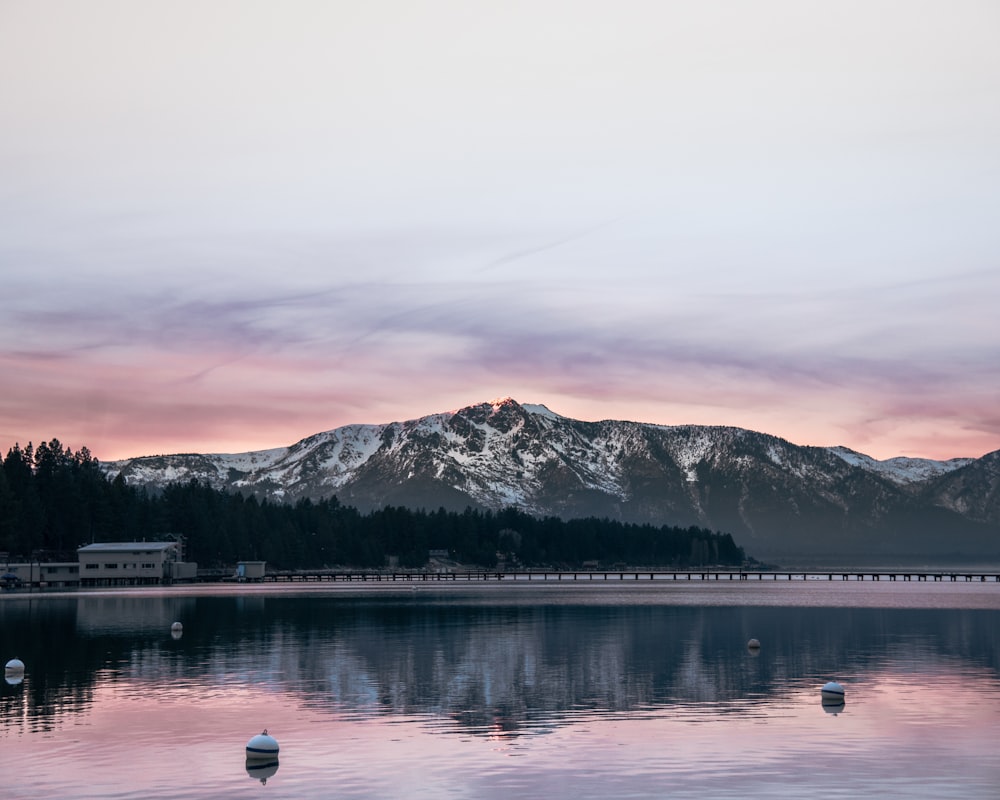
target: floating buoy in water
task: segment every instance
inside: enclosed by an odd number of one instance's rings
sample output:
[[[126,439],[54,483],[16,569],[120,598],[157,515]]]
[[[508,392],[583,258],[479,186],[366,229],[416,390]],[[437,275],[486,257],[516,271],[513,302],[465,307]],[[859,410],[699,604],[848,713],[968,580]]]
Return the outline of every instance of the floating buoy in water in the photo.
[[[845,699],[845,691],[843,686],[837,682],[832,681],[825,684],[821,690],[821,696],[823,700],[832,703],[844,703]]]
[[[183,629],[183,625],[178,620],[172,623],[171,628],[170,628],[172,632],[181,632]]]
[[[266,729],[260,734],[256,735],[249,740],[246,746],[246,755],[248,759],[259,759],[263,758],[272,759],[277,757],[279,749],[276,739],[268,734]]]
[[[755,638],[751,638],[747,644],[748,649],[753,650],[759,650],[761,646],[759,640]]]

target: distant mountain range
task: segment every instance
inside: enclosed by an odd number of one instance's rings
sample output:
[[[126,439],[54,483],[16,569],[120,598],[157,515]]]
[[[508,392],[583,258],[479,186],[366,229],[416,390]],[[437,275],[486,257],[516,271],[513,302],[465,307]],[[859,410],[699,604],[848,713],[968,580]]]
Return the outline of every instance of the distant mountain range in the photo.
[[[143,457],[102,464],[110,476],[121,473],[128,483],[158,490],[170,483],[197,480],[218,488],[283,502],[336,495],[342,503],[364,510],[391,505],[430,509],[498,508],[513,506],[535,515],[568,518],[592,516],[659,525],[696,526],[730,533],[749,555],[766,560],[914,561],[1000,559],[1000,450],[981,457],[941,461],[901,458],[880,461],[843,447],[803,447],[774,436],[738,428],[694,425],[668,426],[622,421],[584,422],[561,416],[540,405],[522,405],[509,398],[407,421],[375,425],[350,425],[309,437],[289,447],[239,454],[187,454]]]

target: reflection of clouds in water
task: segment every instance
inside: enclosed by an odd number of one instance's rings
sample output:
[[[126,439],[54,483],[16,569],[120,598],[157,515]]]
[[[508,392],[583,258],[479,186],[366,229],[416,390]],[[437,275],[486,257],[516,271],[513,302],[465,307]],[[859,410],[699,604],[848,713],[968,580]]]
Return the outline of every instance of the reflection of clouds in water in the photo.
[[[0,737],[11,763],[31,760],[37,796],[113,795],[124,786],[148,785],[150,800],[169,797],[230,796],[232,781],[250,776],[242,761],[247,738],[265,727],[281,742],[282,766],[266,782],[289,796],[319,796],[334,786],[341,797],[523,796],[579,797],[658,796],[668,785],[673,796],[821,796],[830,785],[852,796],[881,789],[938,795],[948,780],[954,797],[978,797],[1000,777],[1000,759],[993,744],[1000,733],[1000,628],[995,610],[666,605],[641,592],[642,604],[628,606],[621,591],[611,605],[584,591],[538,592],[509,587],[470,599],[432,591],[390,595],[378,592],[197,598],[186,611],[183,640],[149,628],[149,620],[163,618],[162,599],[132,597],[110,607],[115,625],[77,627],[76,600],[0,605],[0,650],[23,641],[32,679],[0,692]],[[844,683],[851,700],[837,715],[824,712],[818,689],[833,676]],[[757,658],[745,649],[750,630],[763,642]],[[786,602],[809,590],[784,586]],[[13,773],[14,796],[23,786],[21,773]]]

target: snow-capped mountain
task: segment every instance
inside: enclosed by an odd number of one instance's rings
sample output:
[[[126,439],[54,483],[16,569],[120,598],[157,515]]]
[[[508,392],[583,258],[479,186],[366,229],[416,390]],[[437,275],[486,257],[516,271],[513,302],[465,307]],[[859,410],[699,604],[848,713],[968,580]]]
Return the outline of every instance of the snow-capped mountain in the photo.
[[[563,417],[540,405],[522,405],[508,398],[405,422],[347,426],[312,436],[289,447],[242,454],[149,456],[104,464],[109,474],[121,474],[131,484],[157,489],[171,482],[198,480],[214,487],[284,502],[335,495],[344,503],[364,510],[389,505],[431,509],[498,508],[513,506],[537,515],[567,517],[596,516],[660,525],[699,526],[729,532],[754,557],[885,555],[978,557],[1000,555],[1000,451],[977,459],[932,460],[899,458],[881,462],[846,448],[801,447],[771,435],[731,427],[665,426],[623,421],[584,422]]]

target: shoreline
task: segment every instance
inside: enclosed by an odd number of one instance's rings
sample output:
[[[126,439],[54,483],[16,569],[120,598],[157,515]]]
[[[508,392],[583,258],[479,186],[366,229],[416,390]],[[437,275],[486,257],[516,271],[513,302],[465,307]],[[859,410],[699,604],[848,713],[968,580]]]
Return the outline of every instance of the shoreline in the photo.
[[[134,586],[67,588],[29,592],[6,592],[0,596],[0,608],[7,604],[112,598],[122,601],[160,601],[252,597],[261,600],[304,597],[419,604],[454,603],[481,605],[584,605],[769,606],[913,609],[958,609],[1000,611],[1000,582],[960,581],[834,581],[829,580],[731,581],[698,580],[686,581],[509,581],[399,583],[372,582],[308,583],[190,583],[167,586]]]

